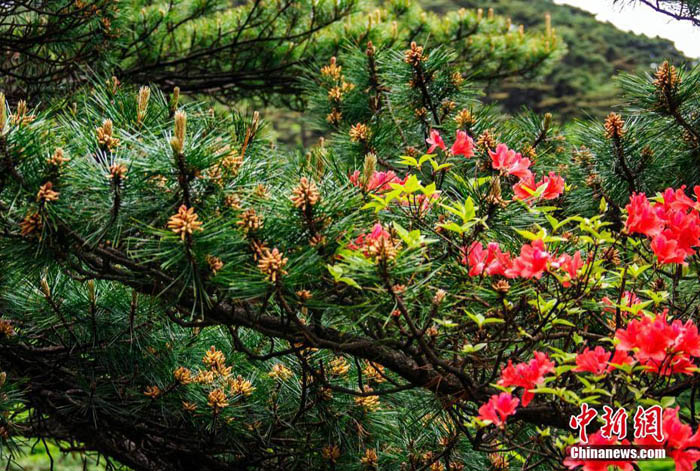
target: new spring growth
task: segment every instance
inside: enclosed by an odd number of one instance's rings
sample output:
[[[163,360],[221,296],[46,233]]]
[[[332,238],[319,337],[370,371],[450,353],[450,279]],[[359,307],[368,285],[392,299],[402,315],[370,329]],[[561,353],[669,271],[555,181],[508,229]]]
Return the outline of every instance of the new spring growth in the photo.
[[[552,118],[552,114],[550,113],[545,113],[543,121],[543,128],[545,131],[549,129],[551,125]]]
[[[258,129],[259,121],[260,116],[258,111],[254,111],[251,125],[247,128],[246,133],[243,144],[240,154],[241,160],[244,156],[251,138],[254,136]]]
[[[171,111],[175,111],[177,108],[179,100],[180,94],[180,88],[178,87],[174,87],[172,96],[170,106]]]
[[[184,149],[186,128],[186,123],[187,117],[185,112],[181,110],[175,111],[174,120],[174,134],[170,142],[173,150],[177,155],[182,154]]]
[[[40,281],[40,285],[42,293],[43,293],[46,298],[50,298],[51,296],[51,290],[47,280],[45,277],[42,277]]]
[[[141,124],[146,114],[147,109],[150,96],[150,88],[146,86],[142,86],[139,90],[137,104],[137,123]]]
[[[362,180],[363,185],[367,184],[375,173],[377,160],[376,154],[370,152],[365,155],[363,167]]]
[[[94,304],[96,300],[96,297],[95,284],[94,280],[88,280],[87,282],[88,294],[88,298],[91,304]]]
[[[7,122],[7,118],[6,101],[4,93],[0,92],[0,136],[4,134],[5,127]]]
[[[553,46],[556,42],[556,32],[554,28],[552,28],[551,20],[551,16],[548,12],[545,16],[545,41],[546,39],[545,45],[548,52]]]
[[[611,139],[621,139],[624,135],[625,132],[624,127],[624,122],[621,116],[616,113],[611,112],[607,117],[604,123],[605,134],[606,138]]]

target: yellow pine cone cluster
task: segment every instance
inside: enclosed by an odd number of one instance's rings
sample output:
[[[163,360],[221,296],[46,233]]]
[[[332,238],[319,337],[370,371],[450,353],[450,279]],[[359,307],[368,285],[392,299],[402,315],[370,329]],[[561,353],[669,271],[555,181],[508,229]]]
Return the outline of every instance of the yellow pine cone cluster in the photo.
[[[621,116],[617,113],[611,112],[607,117],[604,123],[605,134],[608,139],[619,139],[623,137],[625,132],[624,129],[624,122]]]
[[[362,123],[358,123],[350,127],[349,134],[350,138],[352,142],[365,142],[369,139],[370,133],[370,129],[366,124]]]
[[[209,255],[207,255],[205,259],[210,269],[215,276],[217,272],[223,268],[224,264],[221,258],[215,256]]]
[[[268,374],[268,376],[276,380],[283,381],[287,381],[293,376],[293,372],[291,370],[281,363],[275,363],[272,368]]]
[[[368,240],[365,250],[368,257],[376,257],[385,260],[393,260],[396,256],[401,245],[401,241],[393,238],[394,237],[381,237]]]
[[[657,69],[654,76],[653,86],[660,91],[670,91],[676,88],[681,83],[681,78],[676,68],[667,61],[664,61]]]
[[[234,395],[238,395],[246,397],[250,396],[256,388],[252,384],[251,382],[239,375],[234,379],[230,380],[229,385],[230,383],[231,390]]]
[[[14,335],[14,329],[12,325],[9,321],[2,319],[0,319],[0,336],[9,337]]]
[[[475,120],[471,112],[466,109],[461,109],[456,115],[454,119],[456,124],[460,128],[466,128],[474,124]]]
[[[342,112],[336,109],[334,109],[326,116],[326,120],[329,124],[333,125],[337,125],[342,121],[343,115],[342,117]]]
[[[147,386],[144,391],[144,395],[151,398],[151,399],[155,399],[161,396],[162,392],[158,386]]]
[[[225,171],[234,176],[237,175],[238,172],[243,163],[243,157],[237,151],[232,151],[221,161],[221,165]]]
[[[301,177],[299,185],[292,190],[291,200],[294,206],[304,211],[309,207],[313,206],[318,203],[320,196],[317,186],[313,180],[310,180],[306,177]]]
[[[324,77],[328,77],[334,80],[340,80],[342,70],[342,66],[337,65],[337,61],[336,57],[331,57],[329,65],[323,66],[321,69],[321,75]]]
[[[127,165],[114,163],[110,166],[109,170],[109,174],[107,176],[108,179],[113,180],[118,179],[116,180],[121,180],[125,179],[127,171]]]
[[[368,396],[357,396],[354,400],[355,404],[362,408],[366,411],[371,412],[378,410],[380,406],[379,396],[375,395],[370,395]],[[366,388],[366,392],[372,392],[372,388]]]
[[[29,114],[27,104],[25,100],[19,100],[17,106],[15,114],[11,115],[10,122],[14,125],[18,126],[25,125],[29,124],[34,121],[35,117],[34,115]],[[2,104],[4,105],[4,99]]]
[[[198,220],[198,216],[192,207],[188,209],[186,205],[181,205],[176,214],[170,217],[168,222],[167,227],[180,236],[183,241],[187,235],[191,235],[196,231],[201,231],[203,223]]]
[[[366,449],[364,456],[360,460],[362,465],[366,467],[375,467],[378,463],[378,457],[376,451],[373,449]]]
[[[364,368],[362,372],[365,377],[370,381],[377,383],[382,383],[386,381],[384,377],[384,367],[381,365],[376,365],[369,363],[367,363]]]
[[[209,350],[206,351],[204,356],[202,359],[202,363],[208,367],[214,369],[219,369],[225,365],[226,359],[225,355],[221,351],[217,350],[215,346],[211,346]]]
[[[96,134],[99,145],[103,148],[105,148],[110,151],[114,151],[113,150],[120,145],[120,140],[114,137],[113,123],[110,119],[106,119],[101,126],[96,129]]]
[[[258,263],[258,269],[263,273],[267,275],[267,279],[275,283],[279,279],[281,275],[286,275],[287,273],[284,268],[288,261],[288,258],[283,257],[283,254],[276,248],[270,250],[266,248],[263,252]]]
[[[337,357],[330,361],[329,366],[329,373],[334,376],[343,376],[347,374],[350,368],[349,362],[343,357]]]
[[[337,445],[328,445],[322,449],[322,454],[323,458],[331,462],[335,462],[339,459],[341,454],[340,449]]]
[[[406,50],[404,54],[404,61],[408,64],[412,66],[416,66],[427,59],[427,55],[424,55],[424,50],[422,46],[418,46],[416,42],[411,42],[410,49]]]
[[[71,160],[65,156],[64,150],[60,147],[57,147],[51,157],[46,160],[48,164],[56,167],[60,167],[64,164]]]
[[[35,235],[40,232],[43,226],[42,218],[40,214],[36,212],[25,215],[27,216],[19,223],[21,234],[24,237]]]
[[[217,411],[226,407],[229,405],[225,392],[221,388],[216,388],[209,392],[207,405]]]
[[[194,378],[192,376],[191,371],[187,368],[180,366],[174,371],[173,375],[176,381],[181,384],[186,385],[194,382]]]
[[[251,208],[241,213],[240,218],[236,223],[245,233],[252,231],[256,231],[262,227],[262,218],[256,214],[255,210]]]
[[[238,210],[241,209],[241,201],[239,196],[234,193],[233,193],[226,195],[224,199],[224,205],[229,208],[234,210]]]
[[[59,196],[59,193],[53,190],[53,186],[52,182],[48,182],[41,186],[38,192],[36,197],[36,201],[42,203],[48,202],[57,201]]]
[[[497,143],[493,135],[489,130],[485,130],[482,134],[478,136],[476,144],[478,148],[484,151],[496,148]]]
[[[215,346],[211,346],[202,357],[202,362],[208,369],[199,370],[195,376],[190,369],[180,366],[174,370],[173,375],[178,383],[183,385],[192,384],[209,385],[211,389],[207,395],[207,404],[216,413],[229,405],[229,398],[232,396],[249,397],[256,388],[251,383],[240,375],[234,378],[231,374],[232,367],[226,367],[226,357],[222,351],[218,350]],[[192,412],[196,411],[196,405],[189,402],[182,402],[184,411]],[[291,375],[291,371],[278,369],[278,373],[283,376],[287,374]]]

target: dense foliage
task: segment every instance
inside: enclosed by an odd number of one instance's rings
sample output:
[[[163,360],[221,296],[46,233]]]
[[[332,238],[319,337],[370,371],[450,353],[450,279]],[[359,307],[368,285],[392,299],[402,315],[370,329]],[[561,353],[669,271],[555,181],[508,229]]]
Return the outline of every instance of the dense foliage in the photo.
[[[440,18],[400,0],[323,32],[336,43],[294,79],[322,138],[303,152],[288,153],[269,144],[260,114],[218,113],[205,103],[115,77],[94,82],[50,107],[35,108],[0,97],[0,236],[0,453],[9,461],[29,439],[56,440],[66,450],[100,453],[111,467],[125,465],[137,470],[306,469],[352,470],[575,469],[594,471],[610,464],[631,471],[633,463],[581,462],[567,458],[567,449],[581,439],[569,419],[587,406],[625,410],[631,421],[638,406],[658,407],[665,420],[663,446],[677,470],[690,471],[698,460],[696,377],[700,338],[697,327],[700,219],[697,154],[700,141],[699,69],[677,68],[665,61],[653,74],[623,78],[626,105],[601,123],[588,122],[565,135],[549,114],[523,112],[513,118],[479,101],[479,84],[506,75],[545,72],[562,53],[561,40],[551,28],[532,31],[512,28],[507,20],[476,10],[461,10]],[[588,430],[592,443],[618,443],[594,422]]]
[[[491,6],[496,14],[510,17],[514,25],[524,25],[526,29],[543,27],[549,18],[557,33],[567,45],[567,51],[559,65],[537,80],[512,79],[492,86],[488,91],[488,98],[508,112],[517,114],[524,106],[539,113],[552,112],[556,118],[566,121],[576,118],[603,118],[611,109],[620,104],[617,85],[610,78],[619,73],[643,73],[667,59],[677,64],[687,60],[667,39],[653,38],[619,30],[612,24],[599,22],[592,14],[571,6],[555,4],[550,0],[535,1],[519,0],[497,0],[486,4],[473,0],[423,0],[422,5],[438,11],[448,11],[456,5],[471,8]]]

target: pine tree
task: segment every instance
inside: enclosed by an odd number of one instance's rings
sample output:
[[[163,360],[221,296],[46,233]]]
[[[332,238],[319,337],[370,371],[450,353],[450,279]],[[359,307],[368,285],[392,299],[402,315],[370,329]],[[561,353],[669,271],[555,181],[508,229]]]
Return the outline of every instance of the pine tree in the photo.
[[[696,322],[700,203],[677,183],[697,183],[691,172],[658,175],[653,166],[686,161],[695,151],[694,75],[662,65],[653,79],[624,79],[636,115],[611,115],[602,126],[583,127],[568,139],[549,115],[504,116],[478,101],[479,80],[544,68],[562,52],[554,31],[523,32],[484,12],[458,12],[441,21],[401,2],[368,15],[364,24],[338,32],[341,46],[306,69],[299,82],[323,138],[305,152],[287,153],[267,143],[260,115],[223,114],[152,87],[135,88],[109,79],[47,110],[31,110],[24,102],[0,108],[0,254],[0,344],[3,454],[28,437],[52,438],[108,456],[136,469],[379,469],[452,471],[477,467],[535,469],[594,468],[567,455],[569,447],[586,439],[571,428],[584,422],[586,405],[636,415],[640,405],[663,416],[665,438],[658,442],[680,468],[696,463],[695,375],[700,343]],[[624,438],[590,426],[591,444],[617,444]]]
[[[52,89],[59,97],[69,87],[84,84],[94,74],[115,74],[119,80],[135,83],[153,83],[170,92],[177,85],[183,92],[200,93],[227,99],[255,96],[270,96],[287,91],[294,79],[293,68],[314,53],[319,33],[356,11],[356,1],[279,1],[268,3],[257,1],[232,3],[226,0],[197,1],[87,0],[51,2],[33,1],[6,2],[1,6],[0,43],[4,59],[0,65],[1,80],[0,86],[13,102],[28,98],[35,102],[46,98]]]
[[[328,307],[340,323],[327,327],[328,342],[345,344],[344,335],[359,336],[363,323],[341,327],[361,312],[342,308],[349,292],[334,281],[327,267],[352,229],[370,223],[372,214],[358,209],[368,194],[354,190],[346,176],[364,154],[331,156],[329,148],[341,148],[346,136],[332,138],[328,149],[318,145],[305,155],[287,157],[264,140],[264,124],[258,115],[221,117],[203,105],[181,103],[179,89],[167,96],[154,86],[137,90],[114,77],[44,111],[2,101],[2,162],[3,278],[2,322],[3,410],[14,411],[2,421],[3,456],[14,456],[23,437],[62,440],[66,448],[92,450],[135,469],[212,469],[363,468],[438,465],[442,460],[458,467],[480,459],[459,436],[439,400],[422,386],[427,381],[409,356],[384,364],[393,354],[370,338],[349,349],[310,344],[300,334],[306,324],[320,330]],[[510,31],[506,20],[465,10],[444,18],[426,14],[414,5],[399,2],[372,13],[367,22],[348,21],[342,30],[325,32],[339,59],[319,59],[301,81],[311,101],[328,94],[325,83],[338,78],[342,94],[353,88],[354,112],[341,107],[347,115],[375,121],[388,149],[390,126],[405,126],[413,145],[420,146],[434,116],[418,118],[408,101],[421,96],[405,88],[394,106],[388,86],[396,73],[408,81],[413,69],[403,56],[412,39],[437,47],[425,70],[425,98],[439,103],[441,120],[456,116],[455,103],[475,105],[476,92],[465,80],[493,80],[505,75],[535,73],[555,60],[562,47],[551,33]],[[209,318],[212,307],[221,305],[240,312],[256,305],[274,325],[259,332],[248,321],[238,324]],[[338,60],[348,61],[354,85],[344,81]],[[361,87],[375,84],[371,103],[362,103]],[[414,384],[404,381],[391,368],[411,374]],[[289,301],[301,317],[290,324]],[[441,50],[440,43],[454,43],[459,49]],[[377,325],[376,313],[369,315],[367,327]],[[127,260],[134,250],[139,253],[136,265]],[[12,202],[18,191],[24,195],[19,206]]]

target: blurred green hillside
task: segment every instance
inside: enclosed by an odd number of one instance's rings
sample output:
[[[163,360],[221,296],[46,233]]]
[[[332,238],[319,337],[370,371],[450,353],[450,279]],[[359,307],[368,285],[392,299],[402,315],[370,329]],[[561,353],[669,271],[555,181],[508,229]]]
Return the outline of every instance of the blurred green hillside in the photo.
[[[517,111],[523,106],[528,106],[538,112],[551,111],[562,121],[589,115],[600,117],[606,115],[617,102],[618,89],[611,77],[620,72],[635,72],[646,71],[666,58],[677,64],[690,61],[683,54],[676,50],[672,42],[659,38],[650,38],[619,30],[610,23],[601,23],[591,14],[577,8],[555,4],[550,0],[420,0],[424,6],[435,11],[447,11],[459,8],[483,8],[486,16],[488,8],[494,8],[495,14],[510,17],[515,28],[522,24],[526,28],[544,28],[545,14],[550,13],[553,27],[568,46],[568,52],[560,64],[549,74],[537,80],[526,81],[511,79],[493,86],[489,91],[489,99],[501,103],[506,111]]]

